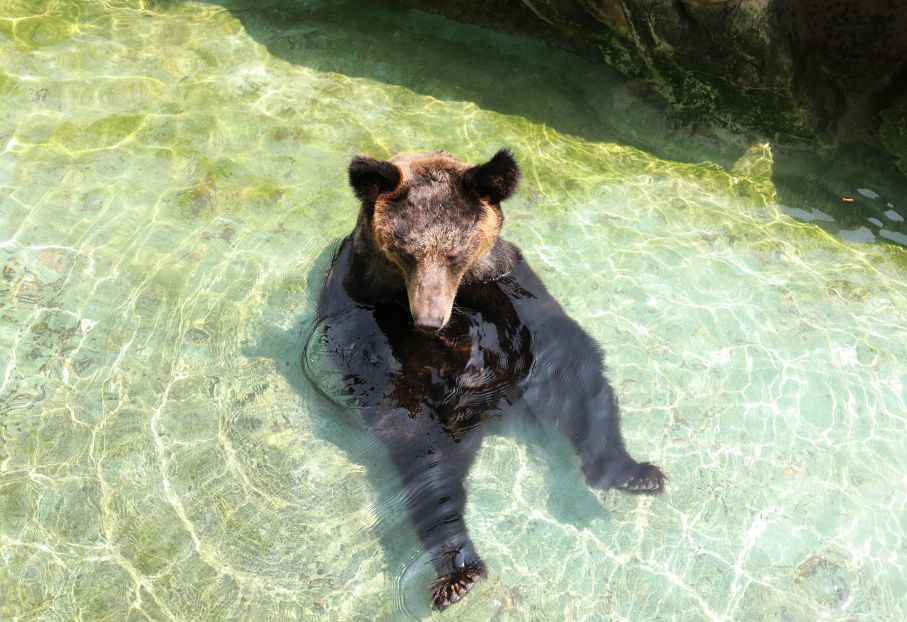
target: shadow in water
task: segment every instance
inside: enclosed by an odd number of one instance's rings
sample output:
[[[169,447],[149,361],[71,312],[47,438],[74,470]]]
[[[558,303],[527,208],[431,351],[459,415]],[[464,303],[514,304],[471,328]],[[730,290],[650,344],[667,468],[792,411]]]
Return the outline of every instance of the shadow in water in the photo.
[[[393,594],[395,615],[404,615],[412,619],[423,619],[431,615],[428,596],[428,585],[435,577],[431,562],[409,521],[399,474],[387,454],[385,448],[370,432],[359,410],[354,405],[344,406],[341,394],[331,395],[308,378],[303,368],[302,360],[315,325],[315,304],[339,242],[335,242],[323,249],[307,273],[305,298],[313,303],[309,311],[288,328],[259,336],[258,341],[245,347],[243,353],[246,357],[270,359],[300,398],[312,423],[316,435],[340,449],[348,459],[365,470],[368,482],[375,494],[373,535],[382,548],[389,575],[394,578]],[[549,435],[528,414],[524,418],[512,416],[485,423],[486,436],[502,435],[511,438],[523,448],[530,463],[542,472],[548,512],[556,519],[581,529],[588,528],[590,521],[603,515],[606,511],[597,495],[584,482],[578,458],[563,435]],[[330,360],[325,358],[317,362],[330,374],[334,371]],[[496,559],[486,559],[494,573]],[[571,473],[576,477],[564,477],[563,473]],[[338,387],[338,392],[346,392],[345,388]]]
[[[896,244],[907,247],[907,186],[889,157],[865,146],[854,146],[821,153],[804,149],[776,148],[772,179],[777,191],[777,201],[788,215],[807,221],[838,235],[846,241],[862,243],[870,242]]]
[[[246,0],[208,0],[223,7],[240,20],[247,34],[278,58],[300,66],[404,87],[415,93],[446,101],[468,101],[486,109],[547,125],[557,131],[598,142],[612,142],[633,146],[664,158],[686,161],[710,161],[730,165],[753,140],[742,137],[733,145],[706,134],[694,134],[674,127],[664,109],[654,104],[641,105],[645,90],[640,82],[629,81],[607,65],[597,65],[526,36],[504,34],[382,1],[340,0],[333,2],[271,0],[263,3]]]
[[[661,158],[683,162],[711,161],[729,168],[751,144],[766,142],[765,137],[703,128],[676,128],[663,104],[646,95],[640,82],[629,80],[605,65],[596,65],[525,36],[502,34],[380,1],[340,0],[329,3],[309,0],[271,0],[263,3],[246,0],[208,0],[223,7],[240,20],[247,34],[280,59],[310,68],[397,85],[440,100],[473,102],[482,108],[523,118],[587,140],[632,146]],[[895,242],[907,246],[907,188],[891,156],[883,149],[864,146],[828,147],[811,142],[773,144],[775,162],[773,178],[781,204],[791,207],[788,215],[815,223],[853,241]],[[880,196],[874,201],[856,191],[863,187]],[[847,232],[864,227],[858,236]]]
[[[394,468],[380,444],[371,437],[361,416],[353,409],[344,408],[326,397],[306,379],[301,362],[307,340],[315,323],[315,307],[313,302],[311,312],[299,317],[289,328],[258,336],[258,342],[245,346],[243,353],[247,358],[269,358],[299,397],[311,421],[315,434],[340,449],[350,461],[364,468],[377,500],[374,509],[375,526],[372,533],[378,540],[383,550],[390,575],[397,576],[398,585],[409,583],[408,575],[416,575],[412,580],[422,579],[426,586],[430,575],[430,563],[419,564],[420,551],[418,539],[407,520],[398,478]],[[313,263],[306,280],[306,300],[316,301],[337,246],[336,242],[325,248]],[[411,618],[425,618],[430,612],[426,599],[407,598],[405,603],[400,601],[406,590],[400,590],[396,607],[407,612]]]

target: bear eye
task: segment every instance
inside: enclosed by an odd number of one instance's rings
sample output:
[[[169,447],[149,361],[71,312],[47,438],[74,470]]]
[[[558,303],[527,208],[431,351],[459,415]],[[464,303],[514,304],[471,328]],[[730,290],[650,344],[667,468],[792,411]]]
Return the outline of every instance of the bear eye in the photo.
[[[416,262],[415,257],[409,253],[401,250],[397,250],[396,254],[400,261],[408,266],[413,266]]]

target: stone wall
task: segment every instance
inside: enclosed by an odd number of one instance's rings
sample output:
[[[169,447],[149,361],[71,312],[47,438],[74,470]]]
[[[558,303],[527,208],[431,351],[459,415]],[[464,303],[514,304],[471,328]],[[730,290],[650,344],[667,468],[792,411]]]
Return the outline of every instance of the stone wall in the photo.
[[[903,117],[907,104],[907,3],[903,0],[485,0],[397,0],[406,5],[504,31],[531,35],[575,52],[594,62],[606,62],[626,75],[644,80],[671,105],[681,119],[798,137],[818,137],[844,144],[852,142],[883,144],[902,158],[902,170],[907,170],[907,129]]]

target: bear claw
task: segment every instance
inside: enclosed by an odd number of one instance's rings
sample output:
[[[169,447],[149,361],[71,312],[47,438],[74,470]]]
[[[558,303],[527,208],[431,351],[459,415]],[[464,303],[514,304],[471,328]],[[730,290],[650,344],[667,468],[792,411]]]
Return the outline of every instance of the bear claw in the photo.
[[[486,577],[486,570],[483,562],[471,562],[449,574],[438,578],[430,586],[432,606],[436,611],[442,611],[452,604],[460,601],[477,582],[481,578]]]
[[[663,490],[666,477],[658,467],[648,463],[638,464],[638,470],[629,474],[614,486],[632,494],[660,494]]]

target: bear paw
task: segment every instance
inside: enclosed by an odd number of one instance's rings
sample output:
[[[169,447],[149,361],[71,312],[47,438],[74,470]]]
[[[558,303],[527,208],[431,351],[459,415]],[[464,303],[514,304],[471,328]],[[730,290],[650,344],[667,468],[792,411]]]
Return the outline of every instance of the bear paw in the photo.
[[[480,561],[468,563],[449,574],[440,577],[431,584],[430,588],[432,604],[432,608],[438,611],[442,611],[452,604],[461,600],[480,578],[484,578],[487,574],[484,563]]]
[[[661,470],[656,466],[649,463],[637,463],[628,468],[626,471],[616,478],[612,487],[617,488],[632,494],[646,494],[650,495],[659,494],[664,491],[664,485],[667,478]]]

